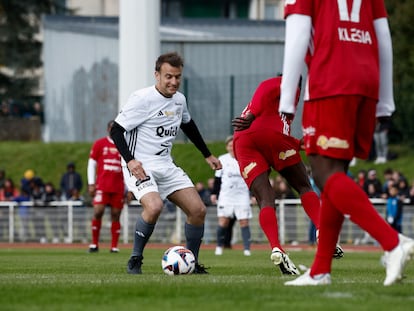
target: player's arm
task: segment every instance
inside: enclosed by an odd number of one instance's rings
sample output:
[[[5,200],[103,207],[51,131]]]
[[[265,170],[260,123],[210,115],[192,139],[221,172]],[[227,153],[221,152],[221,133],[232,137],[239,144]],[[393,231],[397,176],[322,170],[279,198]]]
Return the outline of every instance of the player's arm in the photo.
[[[246,112],[241,116],[237,117],[232,120],[232,125],[235,131],[241,131],[246,129],[250,127],[251,123],[253,122],[255,118],[254,114],[250,112]]]
[[[387,19],[385,17],[374,20],[374,26],[378,42],[379,57],[380,77],[379,100],[377,106],[376,115],[381,123],[383,117],[390,117],[395,110],[395,107],[393,91],[393,65],[392,44],[390,31]]]
[[[211,153],[202,137],[200,132],[197,126],[191,118],[188,123],[181,123],[180,127],[184,133],[196,147],[203,155],[207,162],[213,170],[221,169],[221,164],[219,160],[213,155]]]
[[[287,16],[286,20],[285,37],[283,72],[283,76],[281,86],[281,95],[279,107],[279,112],[288,118],[292,119],[296,109],[297,93],[297,88],[304,65],[305,65],[304,60],[310,40],[311,34],[311,17],[309,16],[298,14],[292,14]]]
[[[213,188],[211,192],[211,194],[210,198],[213,204],[217,204],[217,201],[221,186],[221,177],[219,177],[215,176]]]
[[[110,135],[119,152],[127,164],[131,160],[135,159],[134,158],[129,149],[127,145],[127,143],[124,136],[125,129],[120,125],[116,122],[115,121],[110,131]]]
[[[110,135],[119,152],[125,161],[130,172],[138,179],[144,179],[147,177],[145,172],[140,161],[134,159],[134,156],[131,154],[124,136],[125,129],[115,121],[110,131]]]
[[[96,171],[97,163],[95,159],[89,158],[87,168],[87,173],[88,187],[88,191],[91,196],[94,196],[96,188],[95,189],[96,177]]]

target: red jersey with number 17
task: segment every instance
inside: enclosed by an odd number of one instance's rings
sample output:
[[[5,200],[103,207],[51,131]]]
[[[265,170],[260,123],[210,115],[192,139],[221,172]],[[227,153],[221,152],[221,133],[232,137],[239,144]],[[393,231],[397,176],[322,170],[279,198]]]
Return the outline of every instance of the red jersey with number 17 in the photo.
[[[305,94],[305,100],[309,100],[338,95],[360,95],[378,99],[379,95],[379,56],[377,40],[374,27],[374,20],[387,16],[383,0],[285,0],[285,18],[292,14],[306,15],[312,17],[312,32],[306,60],[308,67],[308,79]]]
[[[121,157],[116,146],[109,137],[104,137],[95,141],[90,152],[90,156],[89,157],[97,162],[96,173],[96,190],[101,190],[104,192],[124,194],[124,183],[121,165]]]

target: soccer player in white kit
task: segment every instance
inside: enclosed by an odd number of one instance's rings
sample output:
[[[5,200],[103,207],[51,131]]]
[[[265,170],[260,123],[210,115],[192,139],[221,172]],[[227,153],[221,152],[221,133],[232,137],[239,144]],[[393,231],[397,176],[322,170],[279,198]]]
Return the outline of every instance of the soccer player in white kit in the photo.
[[[216,255],[222,255],[224,246],[226,230],[230,230],[229,225],[231,218],[235,216],[239,222],[243,244],[243,253],[246,257],[251,255],[250,247],[251,241],[251,234],[248,220],[252,218],[252,211],[250,203],[250,192],[240,172],[239,164],[234,156],[233,147],[233,135],[226,138],[226,148],[228,153],[222,155],[218,158],[222,164],[222,169],[215,172],[215,182],[213,192],[213,196],[217,197],[217,214],[218,218],[217,237],[217,244],[215,252]]]
[[[187,217],[185,227],[186,247],[194,253],[196,260],[196,268],[194,273],[202,274],[207,272],[203,266],[198,263],[198,257],[204,231],[204,224],[206,209],[191,180],[183,170],[175,165],[171,156],[171,148],[180,128],[200,151],[212,169],[221,169],[221,162],[210,152],[188,110],[185,96],[178,91],[181,80],[183,65],[183,60],[176,52],[159,55],[155,65],[155,72],[156,84],[136,91],[131,95],[116,118],[111,131],[111,136],[123,159],[123,172],[126,185],[143,207],[143,211],[136,223],[133,250],[127,265],[127,272],[131,274],[142,274],[141,268],[144,248],[152,233],[158,218],[162,211],[164,204],[163,200],[167,198],[183,210]]]

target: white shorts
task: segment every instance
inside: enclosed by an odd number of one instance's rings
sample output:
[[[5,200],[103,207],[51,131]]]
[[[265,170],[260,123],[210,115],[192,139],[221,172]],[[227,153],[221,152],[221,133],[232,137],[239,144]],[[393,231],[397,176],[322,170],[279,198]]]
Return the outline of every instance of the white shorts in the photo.
[[[137,180],[129,171],[127,167],[123,165],[123,172],[124,180],[128,190],[132,192],[138,201],[146,194],[150,192],[158,192],[162,200],[166,199],[168,195],[172,194],[175,191],[195,186],[186,173],[181,169],[172,163],[168,167],[164,167],[155,169],[149,169],[144,167],[145,172],[149,178],[142,181]]]
[[[235,216],[237,220],[246,219],[251,219],[252,217],[252,209],[250,205],[230,204],[224,205],[218,204],[217,207],[217,216],[220,217],[231,218]]]

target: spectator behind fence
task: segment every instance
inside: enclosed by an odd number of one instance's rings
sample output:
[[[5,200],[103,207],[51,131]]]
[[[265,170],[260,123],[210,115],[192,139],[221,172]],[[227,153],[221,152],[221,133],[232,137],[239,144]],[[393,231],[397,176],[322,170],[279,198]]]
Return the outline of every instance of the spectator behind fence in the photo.
[[[29,169],[24,172],[24,176],[21,180],[21,184],[20,188],[23,192],[23,190],[31,196],[33,189],[36,187],[34,186],[43,187],[44,183],[40,177],[36,176],[35,171],[31,169]]]
[[[369,188],[368,190],[369,185],[373,185],[374,189],[375,189],[374,193],[379,194],[377,193],[381,194],[382,192],[382,183],[377,176],[377,171],[374,169],[369,169],[367,175],[367,179],[365,180],[363,188],[366,194],[370,193],[369,192]]]
[[[76,171],[76,169],[75,165],[72,161],[67,164],[67,171],[62,175],[60,183],[60,187],[63,194],[66,199],[70,199],[72,197],[72,193],[73,189],[77,190],[80,194],[83,184],[81,175]]]
[[[389,194],[388,191],[390,183],[394,183],[393,176],[393,169],[389,168],[388,168],[384,170],[383,174],[384,180],[382,184],[382,196],[383,198],[387,198]]]
[[[15,199],[14,198],[18,197],[20,193],[18,188],[16,187],[15,186],[13,180],[10,178],[6,178],[4,182],[4,184],[2,188],[0,188],[0,201],[12,201]]]
[[[389,189],[389,196],[386,203],[386,219],[387,223],[391,225],[394,229],[400,233],[402,233],[403,206],[402,198],[398,195],[399,189],[398,184],[392,184]]]
[[[398,182],[397,184],[398,188],[398,197],[403,201],[410,198],[410,188],[405,178],[401,178]]]
[[[356,178],[355,179],[356,183],[363,189],[365,182],[367,178],[367,171],[363,169],[360,169],[357,174]]]

